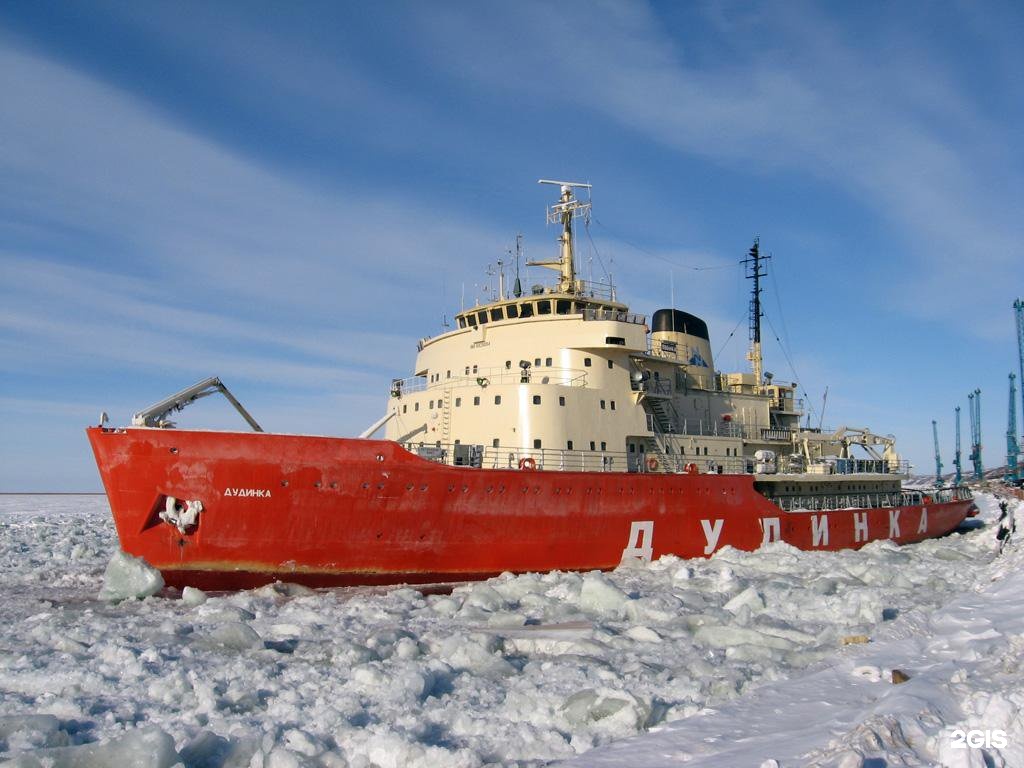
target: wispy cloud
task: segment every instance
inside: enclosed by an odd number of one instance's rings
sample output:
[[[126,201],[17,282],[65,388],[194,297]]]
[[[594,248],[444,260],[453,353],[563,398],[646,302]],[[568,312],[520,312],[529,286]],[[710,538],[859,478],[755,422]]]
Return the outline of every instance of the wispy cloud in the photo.
[[[442,49],[452,70],[487,89],[571,103],[673,149],[764,172],[794,171],[829,182],[872,210],[903,237],[901,251],[887,255],[895,285],[885,301],[901,301],[905,312],[938,319],[949,316],[941,302],[908,300],[908,290],[924,297],[949,290],[978,301],[1000,291],[1004,273],[1014,264],[1024,225],[1007,199],[1021,199],[1020,175],[1008,177],[1002,169],[1021,164],[1014,130],[989,118],[969,85],[955,80],[930,49],[885,39],[884,32],[855,46],[849,31],[807,4],[778,4],[760,12],[715,3],[701,19],[701,30],[713,23],[719,31],[717,56],[685,48],[651,8],[641,3],[593,3],[586,14],[561,14],[547,4],[527,4],[493,11],[499,16],[484,28],[476,23],[476,12],[456,6],[420,12],[427,47],[453,35],[465,44]],[[984,335],[1006,323],[994,308],[983,307],[959,324]],[[979,15],[966,10],[975,25]]]

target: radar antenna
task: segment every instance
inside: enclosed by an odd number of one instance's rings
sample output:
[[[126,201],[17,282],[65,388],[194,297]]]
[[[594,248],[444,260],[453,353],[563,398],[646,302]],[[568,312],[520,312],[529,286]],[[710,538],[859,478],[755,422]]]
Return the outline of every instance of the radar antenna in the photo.
[[[562,233],[558,240],[560,244],[560,258],[556,261],[528,261],[526,266],[542,266],[561,272],[557,290],[566,293],[575,293],[582,292],[582,285],[576,278],[576,272],[574,260],[574,242],[572,222],[576,218],[589,217],[592,203],[580,201],[574,197],[573,188],[591,189],[592,185],[587,183],[571,182],[541,179],[537,182],[541,184],[559,185],[561,193],[560,200],[548,208],[547,217],[549,223],[562,223]]]

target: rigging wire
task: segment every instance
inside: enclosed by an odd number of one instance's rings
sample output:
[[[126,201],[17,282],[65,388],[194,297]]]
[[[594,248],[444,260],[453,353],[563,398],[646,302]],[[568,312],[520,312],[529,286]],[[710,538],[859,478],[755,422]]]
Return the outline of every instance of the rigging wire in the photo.
[[[781,296],[777,283],[774,276],[774,270],[770,270],[769,274],[772,284],[780,319],[780,323],[783,329],[783,338],[787,347],[789,347],[790,341],[787,325],[782,311]]]
[[[782,341],[776,335],[776,340],[788,360],[790,360],[790,356],[787,350],[790,348],[790,339],[786,322],[782,309],[781,295],[774,274],[774,270],[769,272],[770,277],[783,332]],[[797,384],[804,390],[804,394],[809,410],[809,416],[816,415],[816,410],[810,397],[797,377]],[[790,364],[795,378],[796,372],[791,363]],[[824,407],[820,418],[824,418]]]
[[[611,276],[608,270],[604,264],[599,251],[592,237],[590,230],[589,222],[590,216],[585,221],[585,231],[593,252],[597,256],[598,262],[604,274],[606,279],[610,280]]]
[[[768,316],[764,315],[766,321],[771,329],[775,339],[779,345],[789,366],[795,382],[800,390],[802,391],[809,410],[813,416],[816,412],[813,404],[795,369],[795,366],[788,352],[782,343]]]
[[[746,315],[743,315],[738,322],[732,331],[723,343],[718,352],[715,356],[715,361],[719,360],[722,353],[740,326],[744,321],[746,319]]]

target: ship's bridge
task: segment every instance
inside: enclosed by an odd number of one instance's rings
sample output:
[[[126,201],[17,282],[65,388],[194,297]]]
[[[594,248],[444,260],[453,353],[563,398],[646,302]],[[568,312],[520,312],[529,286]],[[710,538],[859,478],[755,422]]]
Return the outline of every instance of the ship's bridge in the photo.
[[[571,293],[544,290],[540,285],[541,291],[533,295],[500,300],[463,311],[456,315],[457,328],[474,328],[488,323],[548,316],[560,316],[581,315],[584,320],[611,320],[643,325],[646,321],[645,316],[629,313],[627,305],[608,299]]]

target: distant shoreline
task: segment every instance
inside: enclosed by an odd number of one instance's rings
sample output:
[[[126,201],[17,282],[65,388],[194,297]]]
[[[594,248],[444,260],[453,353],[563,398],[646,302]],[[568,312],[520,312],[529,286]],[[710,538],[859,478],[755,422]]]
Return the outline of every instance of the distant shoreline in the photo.
[[[101,496],[105,496],[105,492],[56,492],[34,491],[6,492],[0,491],[0,496],[37,496],[41,495],[50,496],[78,496],[82,495]]]

